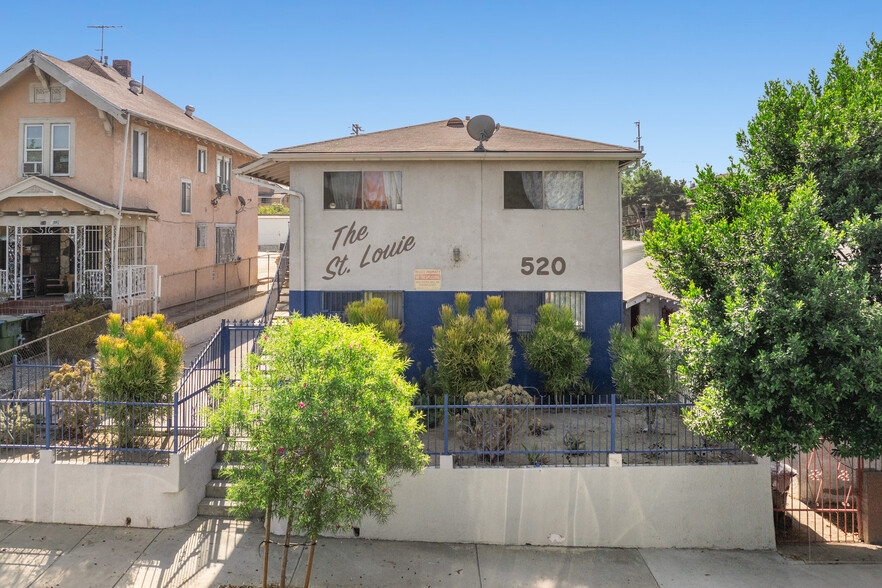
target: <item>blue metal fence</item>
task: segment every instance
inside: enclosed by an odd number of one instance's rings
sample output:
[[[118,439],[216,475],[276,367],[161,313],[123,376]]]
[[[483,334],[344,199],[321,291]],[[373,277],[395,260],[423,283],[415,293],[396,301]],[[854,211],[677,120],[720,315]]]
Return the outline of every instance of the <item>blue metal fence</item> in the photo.
[[[423,397],[413,406],[422,413],[427,430],[422,437],[426,452],[436,464],[440,455],[453,455],[457,465],[478,467],[563,466],[607,466],[609,453],[621,454],[623,465],[664,465],[753,462],[752,456],[733,445],[714,442],[690,431],[683,422],[682,411],[693,406],[687,402],[624,402],[613,394],[575,403],[553,404],[544,398],[531,405],[475,405],[446,395],[433,398]]]
[[[247,354],[253,350],[265,325],[259,321],[224,321],[196,360],[186,369],[172,398],[165,402],[107,402],[95,398],[73,397],[68,393],[48,389],[48,377],[62,366],[21,364],[13,358],[14,385],[9,396],[0,399],[0,460],[35,459],[40,449],[55,449],[57,461],[167,464],[171,454],[193,450],[201,445],[200,431],[205,427],[202,409],[212,403],[209,391],[225,374],[234,380],[245,363]],[[128,431],[124,428],[137,427],[137,431]]]

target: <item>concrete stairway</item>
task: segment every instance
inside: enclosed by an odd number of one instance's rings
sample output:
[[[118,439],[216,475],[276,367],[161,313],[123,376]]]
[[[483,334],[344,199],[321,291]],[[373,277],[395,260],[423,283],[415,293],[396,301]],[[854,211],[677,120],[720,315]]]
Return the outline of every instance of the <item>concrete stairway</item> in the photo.
[[[212,469],[212,478],[206,486],[206,495],[197,507],[197,515],[202,516],[228,518],[234,518],[230,511],[236,503],[227,498],[227,491],[231,484],[226,478],[221,476],[222,471],[234,468],[241,467],[240,460],[244,445],[238,442],[221,445],[217,452],[217,460]]]

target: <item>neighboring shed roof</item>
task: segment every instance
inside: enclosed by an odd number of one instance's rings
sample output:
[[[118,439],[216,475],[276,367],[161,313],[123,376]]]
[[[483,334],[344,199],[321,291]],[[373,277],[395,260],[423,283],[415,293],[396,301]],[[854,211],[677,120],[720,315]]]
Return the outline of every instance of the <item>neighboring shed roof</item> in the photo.
[[[651,266],[653,261],[650,257],[644,257],[643,259],[626,267],[622,270],[623,280],[623,299],[627,308],[636,300],[645,294],[673,300],[677,300],[676,296],[666,291],[659,283],[654,275],[654,271]]]
[[[90,56],[84,56],[66,62],[36,50],[32,50],[0,74],[0,88],[33,65],[100,109],[105,111],[122,123],[121,113],[130,113],[139,118],[175,129],[252,157],[260,157],[257,152],[203,120],[185,115],[185,111],[151,90],[145,82],[144,93],[135,94],[129,90],[129,79],[112,67],[106,67]]]
[[[464,124],[450,124],[453,119],[439,121],[389,130],[362,134],[314,143],[274,150],[259,160],[240,168],[241,173],[272,181],[288,184],[288,164],[292,161],[320,160],[387,159],[526,159],[545,158],[618,160],[621,164],[644,157],[642,152],[633,148],[501,126],[484,145],[486,151],[474,151],[479,143],[470,137]]]

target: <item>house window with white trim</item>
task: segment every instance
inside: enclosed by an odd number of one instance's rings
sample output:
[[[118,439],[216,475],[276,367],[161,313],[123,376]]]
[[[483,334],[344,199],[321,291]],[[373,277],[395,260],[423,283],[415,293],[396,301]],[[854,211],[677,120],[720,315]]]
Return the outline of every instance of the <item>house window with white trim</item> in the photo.
[[[197,173],[207,173],[207,148],[203,147],[197,147]]]
[[[236,261],[237,257],[236,246],[236,224],[216,224],[216,263],[219,264]]]
[[[217,183],[223,187],[223,193],[229,194],[231,189],[230,184],[231,180],[232,158],[228,155],[217,155]]]
[[[24,154],[23,171],[24,175],[38,175],[43,173],[43,125],[25,125],[24,130],[25,143],[24,144]]]
[[[205,249],[207,246],[207,223],[196,223],[196,249]]]
[[[582,209],[584,204],[583,175],[582,171],[505,171],[503,179],[504,201],[504,209]]]
[[[51,124],[51,175],[69,175],[70,169],[70,124]]]
[[[147,131],[134,129],[132,132],[132,178],[147,179],[148,143]]]
[[[71,119],[21,119],[20,124],[20,133],[22,149],[21,154],[21,175],[26,176],[37,175],[60,176],[73,176],[74,146],[74,125]]]
[[[192,198],[192,188],[191,181],[187,179],[181,179],[181,214],[191,214]]]

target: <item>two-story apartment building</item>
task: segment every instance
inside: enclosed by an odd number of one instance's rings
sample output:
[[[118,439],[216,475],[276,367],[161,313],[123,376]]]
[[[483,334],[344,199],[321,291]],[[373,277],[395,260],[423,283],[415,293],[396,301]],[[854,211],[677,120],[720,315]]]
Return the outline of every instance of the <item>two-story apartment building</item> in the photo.
[[[86,55],[66,62],[33,49],[0,73],[0,289],[15,299],[36,296],[92,294],[122,308],[147,301],[149,311],[161,297],[161,308],[193,299],[192,284],[165,283],[160,293],[160,276],[205,266],[231,264],[257,254],[257,187],[234,177],[231,170],[258,157],[258,153],[194,115],[194,107],[179,108],[132,76],[132,63],[115,59],[111,66]],[[210,290],[213,286],[205,280],[201,287]]]
[[[394,314],[404,322],[403,339],[413,346],[412,358],[426,367],[432,364],[432,326],[439,324],[439,306],[452,303],[456,292],[471,292],[473,306],[481,306],[487,294],[502,294],[514,334],[531,331],[538,306],[547,302],[569,307],[593,345],[589,377],[601,390],[609,387],[608,339],[610,326],[622,322],[621,226],[620,169],[643,155],[636,149],[504,127],[498,129],[481,152],[466,130],[467,121],[454,119],[276,150],[239,170],[242,174],[286,185],[301,196],[290,205],[290,309],[302,314],[341,313],[348,302],[368,296],[383,296]],[[522,379],[525,366],[515,365]]]

